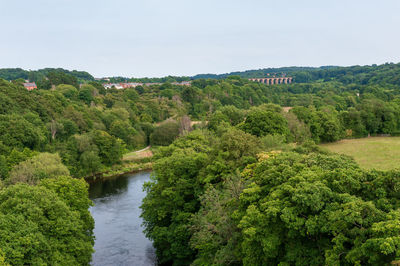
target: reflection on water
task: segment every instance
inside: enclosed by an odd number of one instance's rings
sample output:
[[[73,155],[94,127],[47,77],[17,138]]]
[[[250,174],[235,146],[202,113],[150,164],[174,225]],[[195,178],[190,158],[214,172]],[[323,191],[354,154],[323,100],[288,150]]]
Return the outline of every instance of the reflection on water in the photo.
[[[89,194],[95,205],[90,210],[95,221],[95,226],[94,233],[96,237],[95,246],[95,252],[92,258],[92,265],[149,265],[155,265],[156,259],[154,249],[150,240],[147,239],[143,233],[142,220],[139,216],[141,212],[140,206],[145,193],[142,188],[143,183],[150,180],[150,172],[143,172],[135,174],[124,176],[114,179],[91,184]]]

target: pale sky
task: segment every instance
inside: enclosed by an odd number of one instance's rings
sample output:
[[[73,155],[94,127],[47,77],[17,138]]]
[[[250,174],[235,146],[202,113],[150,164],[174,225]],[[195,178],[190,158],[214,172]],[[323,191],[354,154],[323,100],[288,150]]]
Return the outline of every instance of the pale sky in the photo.
[[[96,77],[111,76],[144,77],[157,77],[169,75],[192,75],[202,73],[224,73],[234,71],[285,66],[360,65],[400,61],[400,0],[274,0],[132,0],[0,0],[0,67],[19,67],[32,70],[47,67],[58,67],[87,71]]]

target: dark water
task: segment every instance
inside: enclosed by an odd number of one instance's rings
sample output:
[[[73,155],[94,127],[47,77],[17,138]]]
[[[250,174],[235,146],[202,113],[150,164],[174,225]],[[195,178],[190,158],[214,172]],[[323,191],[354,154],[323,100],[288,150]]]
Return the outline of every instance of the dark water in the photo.
[[[144,236],[141,224],[143,220],[139,217],[141,212],[140,206],[145,193],[142,189],[143,183],[150,180],[150,172],[143,172],[120,177],[112,180],[108,180],[91,184],[89,194],[95,205],[90,210],[95,221],[95,227],[94,231],[96,238],[94,247],[95,251],[92,258],[92,265],[136,265],[140,266],[155,265],[156,260],[152,243]]]

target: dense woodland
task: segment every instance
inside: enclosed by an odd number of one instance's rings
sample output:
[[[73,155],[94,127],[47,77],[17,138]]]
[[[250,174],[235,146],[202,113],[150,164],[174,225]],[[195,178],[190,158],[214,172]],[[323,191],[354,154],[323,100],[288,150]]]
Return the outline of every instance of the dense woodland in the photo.
[[[363,171],[351,158],[328,153],[314,144],[379,134],[400,135],[400,64],[386,64],[377,66],[351,67],[296,68],[250,71],[213,79],[193,78],[191,86],[177,86],[169,83],[180,79],[167,77],[162,85],[142,86],[122,90],[106,89],[86,72],[51,69],[36,71],[9,69],[0,70],[0,115],[0,263],[15,265],[88,265],[93,249],[93,220],[87,210],[91,203],[88,198],[87,185],[82,178],[96,175],[121,162],[123,153],[149,146],[161,146],[154,157],[153,181],[146,185],[147,195],[142,206],[147,235],[154,243],[160,264],[187,265],[312,265],[316,264],[343,265],[378,265],[400,259],[400,228],[397,221],[400,217],[400,172]],[[294,77],[294,84],[268,85],[247,81],[248,77],[281,72]],[[24,79],[36,80],[38,90],[27,91],[23,86]]]

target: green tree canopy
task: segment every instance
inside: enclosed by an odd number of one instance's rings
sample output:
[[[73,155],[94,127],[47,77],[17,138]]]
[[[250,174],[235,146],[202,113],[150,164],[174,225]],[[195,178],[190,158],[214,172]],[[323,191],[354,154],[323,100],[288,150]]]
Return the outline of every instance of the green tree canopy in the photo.
[[[37,184],[40,180],[48,178],[52,178],[60,176],[68,176],[69,172],[68,168],[62,164],[60,156],[57,154],[41,153],[27,160],[20,163],[13,168],[10,173],[9,183],[14,184],[20,182],[30,184]]]
[[[17,184],[0,190],[0,245],[5,255],[5,262],[14,265],[86,265],[90,262],[93,249],[93,235],[85,220],[80,218],[81,215],[74,201],[78,200],[69,199],[69,203],[64,201],[53,191],[43,186],[30,186],[26,184]],[[69,193],[69,196],[77,196],[81,193]],[[64,191],[59,194],[65,195]],[[79,191],[82,187],[75,189]],[[85,205],[87,210],[88,204]]]
[[[240,196],[241,206],[239,227],[243,234],[242,251],[244,265],[274,265],[278,264],[317,265],[323,264],[358,265],[382,265],[390,262],[399,257],[398,226],[393,225],[398,216],[397,207],[400,201],[397,191],[398,189],[397,172],[364,172],[349,158],[337,155],[285,153],[281,154],[264,154],[258,163],[249,167],[243,174],[249,185]],[[388,230],[392,226],[393,230]]]
[[[252,109],[248,114],[245,121],[240,127],[246,132],[259,137],[272,134],[278,134],[286,136],[289,135],[288,123],[286,119],[279,113],[271,111],[268,111],[260,109]]]
[[[169,120],[162,123],[157,127],[155,128],[153,132],[150,136],[150,141],[151,145],[168,145],[170,144],[178,137],[179,133],[179,123],[173,120]]]

